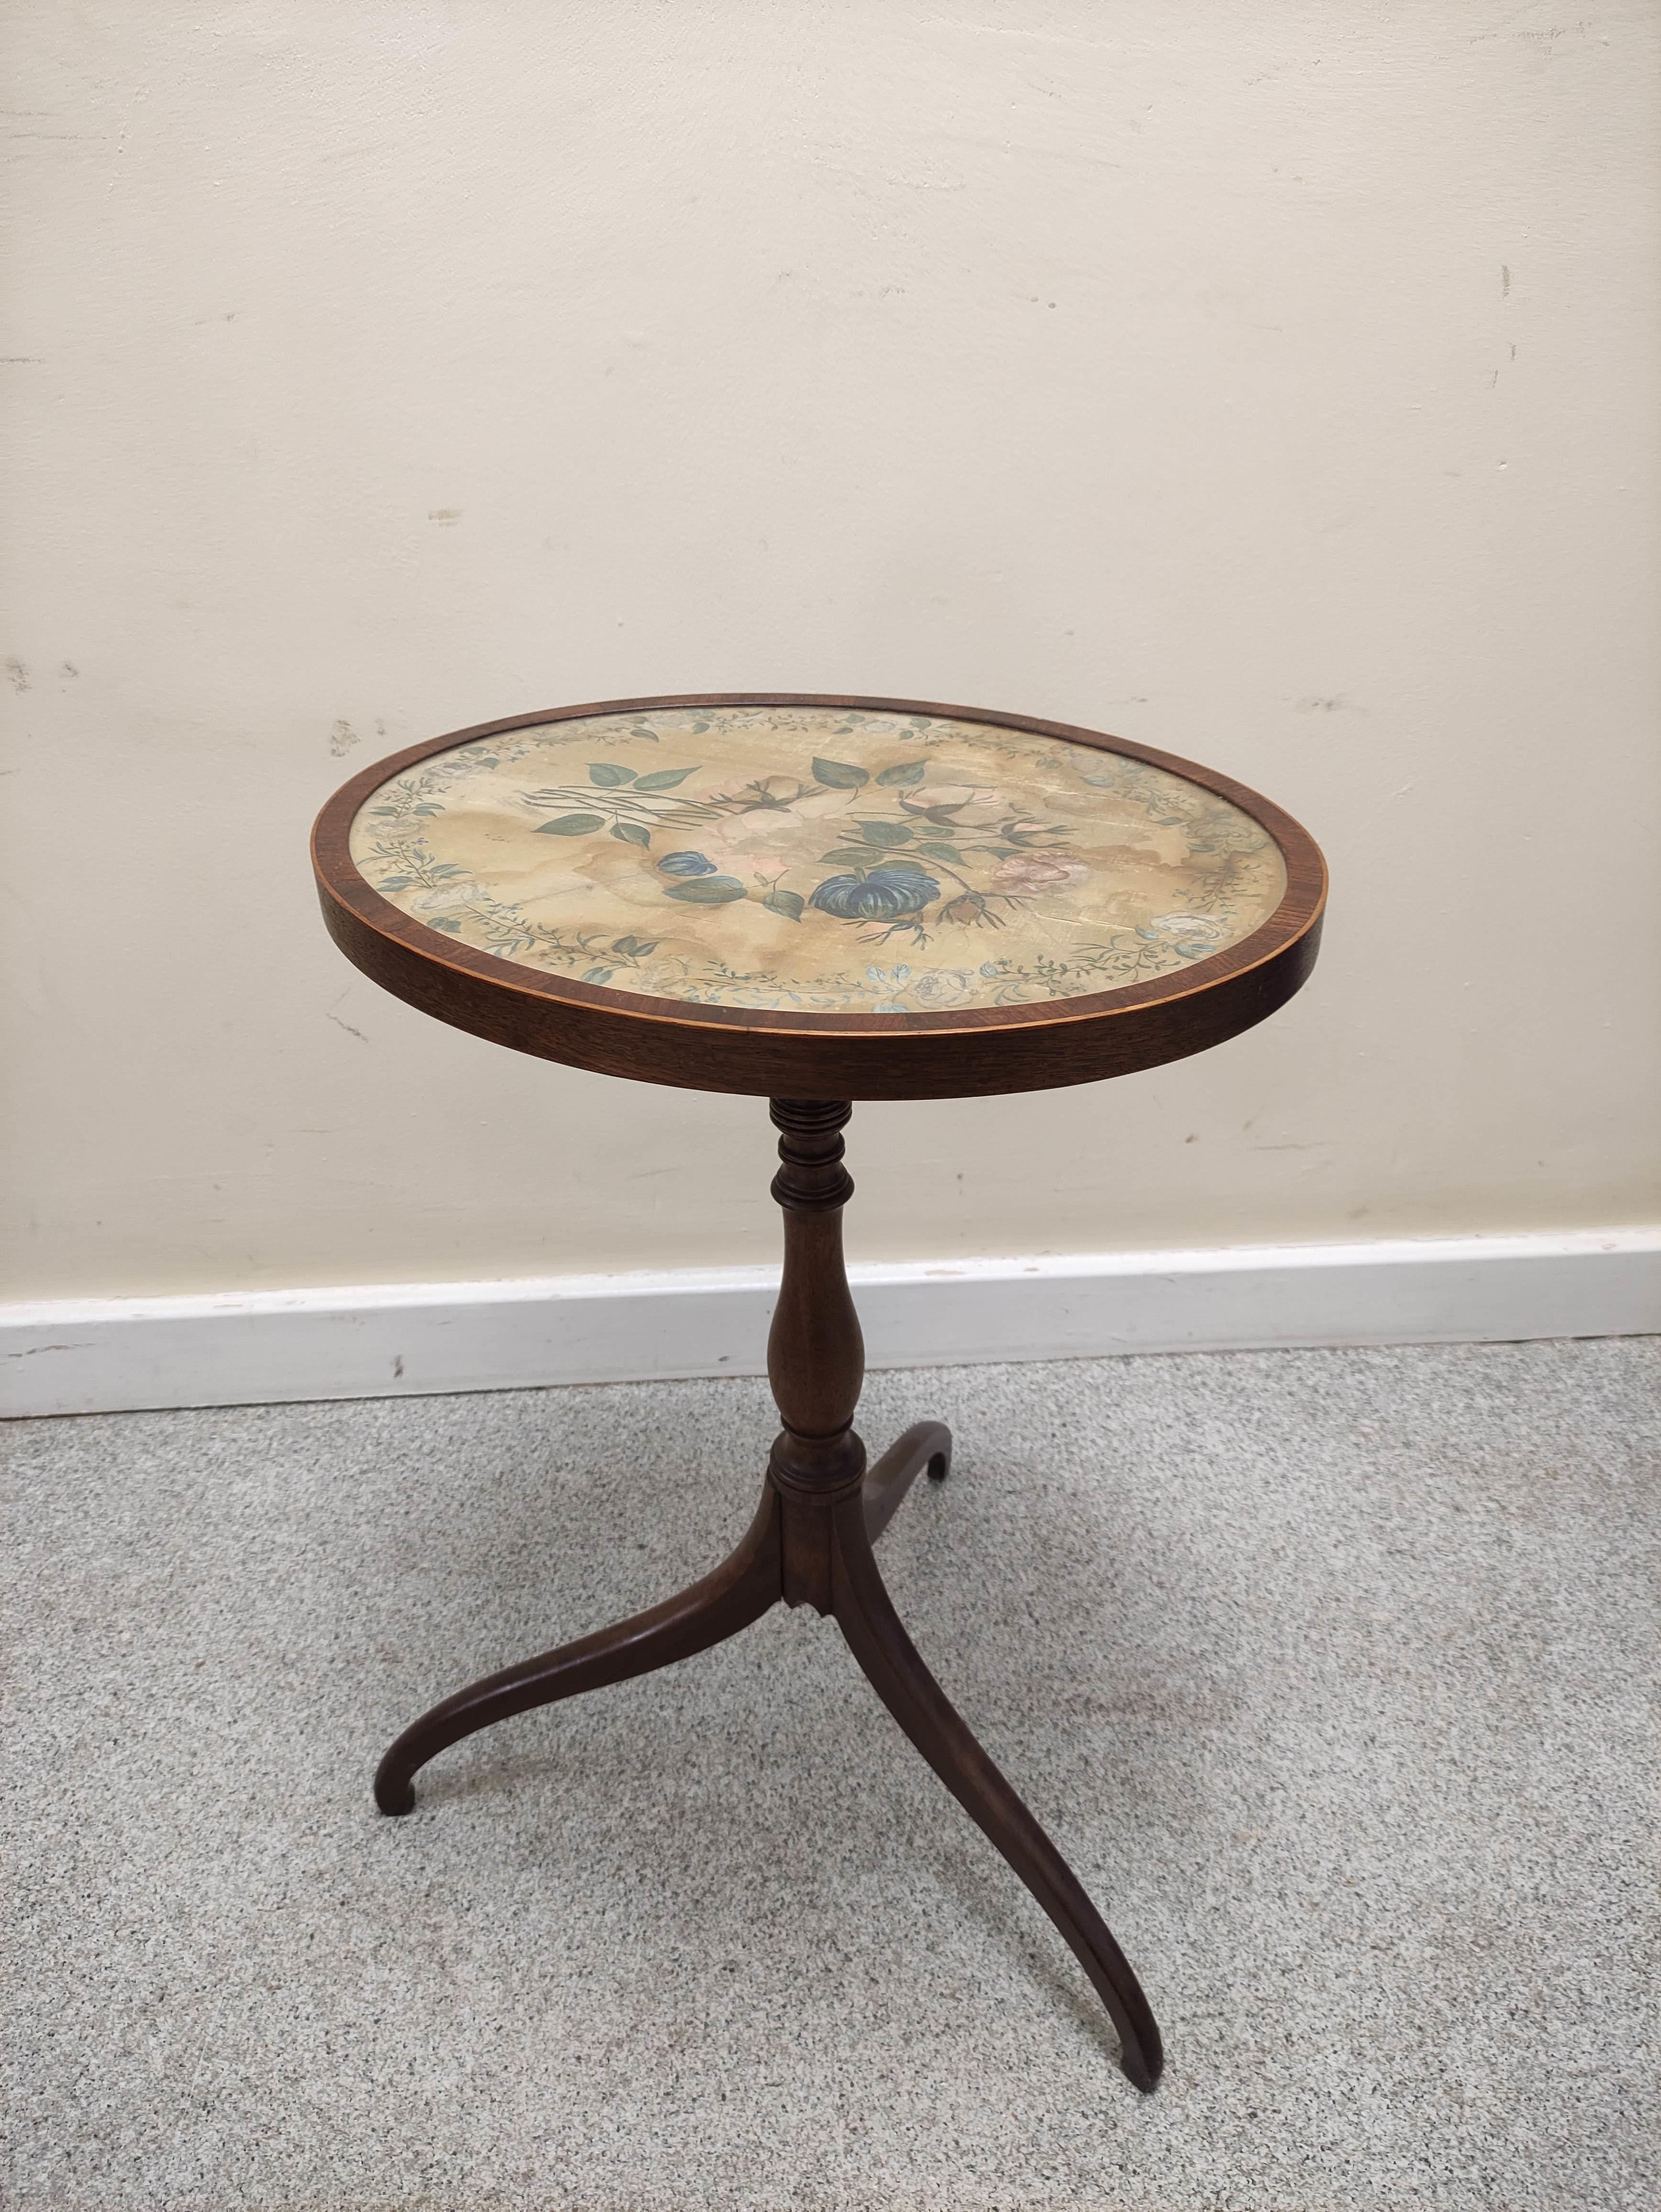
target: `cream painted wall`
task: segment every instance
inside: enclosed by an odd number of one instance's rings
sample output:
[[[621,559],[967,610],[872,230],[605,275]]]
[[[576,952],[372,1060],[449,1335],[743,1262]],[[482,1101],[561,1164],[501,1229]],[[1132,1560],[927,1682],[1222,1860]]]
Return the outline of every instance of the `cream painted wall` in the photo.
[[[771,1257],[770,1136],[759,1103],[653,1090],[526,1061],[429,1023],[355,975],[322,935],[304,861],[308,818],[343,775],[417,737],[520,708],[680,688],[847,689],[983,702],[1097,725],[1214,763],[1281,799],[1325,842],[1336,884],[1322,969],[1285,1014],[1214,1054],[1110,1086],[992,1102],[863,1108],[854,1123],[859,1258],[1598,1225],[1653,1216],[1658,1143],[1657,220],[1661,141],[1654,8],[1619,0],[1575,14],[1474,1],[957,0],[957,3],[370,0],[13,0],[3,21],[10,102],[7,539],[9,1283],[27,1297],[560,1272]]]

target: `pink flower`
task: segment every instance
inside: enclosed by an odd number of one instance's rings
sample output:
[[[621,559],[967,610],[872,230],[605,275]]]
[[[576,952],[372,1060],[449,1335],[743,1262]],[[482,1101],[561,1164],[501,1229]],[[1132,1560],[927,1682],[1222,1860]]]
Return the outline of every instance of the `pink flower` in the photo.
[[[1001,862],[992,879],[994,887],[1000,891],[1020,894],[1057,892],[1074,887],[1087,879],[1091,870],[1083,861],[1056,853],[1025,853],[1013,855]]]
[[[776,864],[776,873],[807,860],[818,860],[836,833],[822,817],[845,810],[849,793],[837,791],[774,805],[756,805],[732,814],[701,833],[709,851],[731,867],[761,872],[764,862]]]
[[[960,1005],[970,997],[977,979],[970,970],[941,969],[924,973],[918,976],[912,987],[912,994],[918,1006],[925,1010],[945,1009]]]

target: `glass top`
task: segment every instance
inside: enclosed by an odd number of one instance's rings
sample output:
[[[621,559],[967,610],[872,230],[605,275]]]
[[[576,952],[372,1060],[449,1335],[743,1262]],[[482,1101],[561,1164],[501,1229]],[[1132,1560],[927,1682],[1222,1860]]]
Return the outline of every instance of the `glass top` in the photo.
[[[864,709],[757,705],[660,708],[525,725],[430,756],[380,785],[360,807],[350,833],[352,861],[379,895],[426,927],[505,962],[609,989],[720,1007],[856,1013],[926,1012],[1039,1003],[1125,988],[1174,972],[1241,940],[1272,915],[1287,887],[1281,852],[1254,817],[1200,784],[1114,751],[1001,725]]]

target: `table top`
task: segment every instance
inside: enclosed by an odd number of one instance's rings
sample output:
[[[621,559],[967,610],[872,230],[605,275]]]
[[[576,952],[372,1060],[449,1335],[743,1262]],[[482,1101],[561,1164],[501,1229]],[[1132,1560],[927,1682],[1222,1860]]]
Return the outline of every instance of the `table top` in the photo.
[[[694,1087],[825,1097],[958,1095],[1083,1080],[1196,1051],[1261,1018],[1296,988],[1312,963],[1325,882],[1318,850],[1290,817],[1225,776],[1117,738],[1022,716],[897,701],[727,695],[607,702],[514,718],[432,740],[362,772],[324,809],[314,846],[326,915],[344,951],[392,989],[445,1018],[547,1058]]]

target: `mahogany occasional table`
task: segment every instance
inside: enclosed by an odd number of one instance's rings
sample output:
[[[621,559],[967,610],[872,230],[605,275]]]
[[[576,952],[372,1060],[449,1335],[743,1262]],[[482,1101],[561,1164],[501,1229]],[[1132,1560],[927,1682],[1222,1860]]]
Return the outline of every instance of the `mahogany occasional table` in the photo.
[[[598,702],[493,721],[425,742],[363,770],[327,803],[313,831],[313,861],[327,927],[344,955],[385,988],[436,1018],[515,1049],[621,1078],[770,1097],[782,1163],[771,1189],[784,1213],[784,1273],[768,1346],[768,1372],[781,1418],[755,1519],[733,1554],[700,1583],[650,1611],[490,1676],[437,1705],[390,1747],[374,1778],[382,1812],[410,1811],[414,1773],[445,1747],[509,1715],[679,1661],[739,1632],[780,1600],[831,1614],[893,1718],[1053,1918],[1114,2021],[1129,2080],[1151,2090],[1163,2066],[1159,2033],[1137,1978],[1074,1875],[928,1673],[888,1598],[872,1548],[919,1472],[946,1474],[952,1438],[940,1423],[917,1423],[873,1464],[852,1425],[863,1375],[863,1345],[843,1267],[840,1212],[852,1193],[841,1133],[855,1101],[987,1095],[1094,1081],[1201,1052],[1266,1018],[1298,990],[1314,964],[1326,885],[1320,852],[1282,811],[1223,775],[1112,737],[1014,714],[887,699],[745,693]]]

